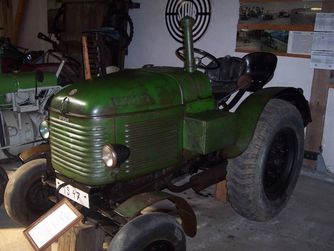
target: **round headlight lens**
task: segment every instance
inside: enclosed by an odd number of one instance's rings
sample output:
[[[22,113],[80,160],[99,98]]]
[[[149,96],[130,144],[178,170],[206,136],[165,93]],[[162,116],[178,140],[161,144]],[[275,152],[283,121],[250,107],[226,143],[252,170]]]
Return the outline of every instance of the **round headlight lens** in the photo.
[[[117,163],[117,153],[116,153],[111,145],[105,145],[102,149],[102,158],[104,162],[107,167],[115,167]]]
[[[46,140],[47,139],[49,138],[50,134],[48,123],[45,119],[39,126],[39,131],[42,138]]]

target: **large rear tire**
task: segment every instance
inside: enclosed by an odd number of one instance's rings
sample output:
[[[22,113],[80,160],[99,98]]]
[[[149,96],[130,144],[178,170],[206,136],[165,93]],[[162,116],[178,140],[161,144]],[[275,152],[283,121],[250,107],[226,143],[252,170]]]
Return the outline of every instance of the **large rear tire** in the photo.
[[[186,240],[184,232],[182,228],[172,216],[162,213],[151,213],[139,216],[132,220],[122,227],[112,240],[108,250],[109,251],[182,251],[186,251]]]
[[[265,221],[270,219],[277,215],[284,207],[289,199],[294,189],[301,169],[303,160],[304,136],[304,127],[302,118],[297,108],[288,102],[277,99],[272,99],[265,107],[259,119],[252,139],[247,149],[239,156],[229,161],[227,168],[227,181],[228,197],[233,208],[241,215],[251,220],[260,221]]]
[[[42,175],[46,172],[46,159],[36,159],[22,165],[13,175],[9,181],[6,187],[4,199],[6,212],[15,222],[25,226],[29,225],[48,210],[52,207],[52,202],[47,199],[50,192],[49,188],[43,186],[41,179]]]

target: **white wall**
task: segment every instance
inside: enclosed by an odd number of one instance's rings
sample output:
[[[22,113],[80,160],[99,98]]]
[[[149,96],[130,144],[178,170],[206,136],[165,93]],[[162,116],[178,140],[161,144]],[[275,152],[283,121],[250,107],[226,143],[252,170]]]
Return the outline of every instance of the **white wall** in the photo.
[[[20,34],[17,45],[30,50],[46,50],[50,48],[50,44],[44,41],[37,38],[38,32],[42,32],[47,35],[47,0],[34,0],[32,1],[26,1],[26,6],[21,26]],[[13,16],[15,19],[17,5],[20,0],[13,0],[13,12],[14,10]]]
[[[135,31],[134,38],[129,48],[129,54],[126,58],[126,67],[140,67],[145,64],[182,66],[182,62],[175,56],[175,50],[182,45],[177,42],[169,35],[165,22],[165,8],[168,0],[137,0],[141,5],[140,9],[134,9],[129,11],[135,25]],[[243,54],[234,52],[236,41],[236,33],[239,9],[239,0],[211,0],[212,10],[212,17],[210,25],[206,33],[199,41],[195,43],[195,47],[203,49],[218,57],[226,55],[231,55],[242,56]],[[313,70],[309,66],[309,59],[305,59],[285,57],[279,57],[277,69],[274,78],[268,86],[273,85],[278,86],[293,86],[303,88],[306,96],[309,100],[313,75]]]

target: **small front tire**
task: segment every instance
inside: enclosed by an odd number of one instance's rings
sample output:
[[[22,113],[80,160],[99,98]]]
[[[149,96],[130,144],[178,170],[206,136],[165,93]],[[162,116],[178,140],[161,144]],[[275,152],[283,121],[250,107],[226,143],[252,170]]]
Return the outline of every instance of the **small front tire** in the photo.
[[[35,159],[24,164],[13,174],[6,187],[4,199],[6,212],[10,217],[11,219],[20,224],[25,226],[29,225],[51,208],[52,202],[47,199],[50,192],[49,187],[44,187],[41,181],[41,177],[46,171],[46,159]]]
[[[186,240],[184,232],[182,228],[172,216],[162,213],[151,213],[139,216],[132,220],[122,227],[112,240],[110,245],[107,251],[153,251],[157,250],[162,251],[186,251]]]
[[[0,206],[2,205],[4,197],[5,188],[8,181],[8,177],[6,172],[1,166],[0,169]]]

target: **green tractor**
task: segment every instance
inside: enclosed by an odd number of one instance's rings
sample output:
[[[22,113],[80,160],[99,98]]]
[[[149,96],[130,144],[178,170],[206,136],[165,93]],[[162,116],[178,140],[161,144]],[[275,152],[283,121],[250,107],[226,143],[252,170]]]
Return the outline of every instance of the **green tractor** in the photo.
[[[282,87],[262,88],[272,78],[276,65],[276,57],[269,53],[252,53],[240,59],[230,57],[218,59],[206,52],[193,48],[191,29],[193,24],[193,18],[185,17],[181,22],[184,31],[185,45],[177,51],[177,55],[185,61],[185,68],[148,66],[138,69],[130,69],[67,86],[52,98],[48,119],[41,123],[40,130],[42,137],[49,142],[50,149],[32,149],[22,155],[24,163],[8,183],[5,193],[5,207],[8,214],[13,220],[27,226],[43,213],[62,197],[67,197],[80,209],[86,220],[97,223],[112,239],[108,250],[119,251],[142,250],[186,250],[186,235],[193,237],[196,233],[196,216],[186,200],[174,194],[190,188],[198,192],[226,178],[229,202],[240,215],[255,221],[266,221],[277,215],[285,206],[294,188],[302,166],[304,141],[304,128],[311,120],[308,103],[299,89]],[[144,209],[165,200],[174,204],[182,224],[169,214],[159,212],[143,213]],[[232,108],[245,92],[252,92],[232,113]],[[204,74],[196,68],[206,69]],[[233,65],[228,71],[223,67]],[[209,58],[210,64],[204,61]],[[226,73],[230,79],[226,81]]]

